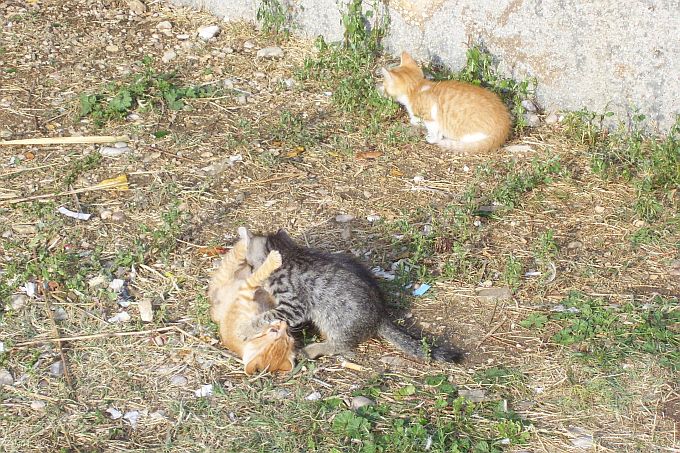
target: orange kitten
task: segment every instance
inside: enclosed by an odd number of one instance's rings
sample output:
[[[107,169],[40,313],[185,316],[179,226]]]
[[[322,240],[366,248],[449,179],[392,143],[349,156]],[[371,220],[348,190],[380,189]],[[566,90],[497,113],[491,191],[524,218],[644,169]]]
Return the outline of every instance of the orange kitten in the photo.
[[[382,68],[384,79],[383,85],[385,93],[404,106],[408,112],[412,125],[424,124],[427,129],[426,139],[428,143],[436,144],[459,153],[471,153],[488,151],[496,149],[502,145],[509,135],[511,120],[508,110],[499,97],[487,89],[466,83],[452,80],[434,82],[425,79],[422,71],[415,61],[407,52],[402,52],[400,66],[389,70]]]
[[[245,242],[239,241],[236,245],[223,259],[219,269],[214,274],[209,285],[208,295],[211,302],[210,314],[212,320],[218,324],[221,344],[242,357],[247,375],[260,371],[290,371],[294,364],[294,341],[288,333],[287,324],[283,321],[276,321],[257,330],[252,325],[252,319],[275,306],[273,299],[261,286],[273,271],[281,267],[281,255],[276,251],[270,252],[263,264],[251,274],[250,269],[245,260],[246,252]]]

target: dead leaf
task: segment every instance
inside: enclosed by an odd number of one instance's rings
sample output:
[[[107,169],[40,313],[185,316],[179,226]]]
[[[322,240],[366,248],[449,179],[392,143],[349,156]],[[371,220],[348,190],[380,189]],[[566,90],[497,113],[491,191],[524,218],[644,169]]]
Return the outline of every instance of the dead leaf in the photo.
[[[363,152],[360,152],[356,154],[356,159],[361,160],[377,159],[378,158],[383,155],[383,153],[379,151],[367,151]]]
[[[110,190],[125,191],[129,190],[128,180],[127,175],[123,174],[118,176],[114,178],[106,179],[102,181],[96,185],[91,188],[100,188]]]
[[[293,149],[287,152],[286,155],[287,158],[292,158],[297,157],[305,151],[305,147],[303,146],[298,146]]]
[[[228,251],[228,249],[218,246],[215,246],[211,247],[201,247],[196,250],[199,254],[208,256],[212,257],[217,256],[224,254]]]
[[[390,176],[397,177],[403,177],[404,175],[404,173],[397,168],[395,167],[393,167],[390,171]]]
[[[27,151],[29,152],[24,153],[24,156],[26,160],[33,160],[35,158],[35,154],[33,152]]]
[[[271,146],[275,148],[279,148],[281,147],[283,143],[282,142],[278,140],[275,140],[271,142]]]
[[[48,284],[50,291],[54,291],[58,289],[60,285],[59,284],[58,282],[54,281],[49,281]]]

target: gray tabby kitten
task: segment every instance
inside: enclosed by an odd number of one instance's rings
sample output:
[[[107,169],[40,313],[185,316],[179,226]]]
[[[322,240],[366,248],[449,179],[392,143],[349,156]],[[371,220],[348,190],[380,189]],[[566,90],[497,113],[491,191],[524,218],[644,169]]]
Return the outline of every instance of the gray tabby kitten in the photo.
[[[333,355],[350,351],[363,341],[376,336],[380,336],[413,358],[424,360],[430,359],[422,347],[420,339],[414,338],[393,324],[386,316],[384,297],[382,292],[370,271],[349,255],[326,253],[297,245],[284,230],[265,236],[255,236],[242,227],[238,231],[247,246],[246,261],[255,268],[261,265],[272,250],[278,250],[282,257],[282,266],[271,274],[267,283],[267,289],[277,301],[277,306],[261,315],[253,324],[257,326],[277,320],[285,320],[292,329],[311,321],[327,340],[311,344],[302,349],[305,355],[313,359],[323,355]],[[437,361],[458,362],[462,360],[462,353],[442,348],[434,348],[430,357]]]

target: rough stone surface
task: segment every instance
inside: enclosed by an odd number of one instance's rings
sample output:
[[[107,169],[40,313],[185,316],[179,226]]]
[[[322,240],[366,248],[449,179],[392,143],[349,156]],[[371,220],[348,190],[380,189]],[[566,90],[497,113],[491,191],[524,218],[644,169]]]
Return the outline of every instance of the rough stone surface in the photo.
[[[528,76],[536,76],[538,83],[537,95],[539,107],[548,111],[588,109],[600,112],[611,110],[618,114],[618,119],[626,120],[636,106],[648,117],[651,127],[666,130],[674,123],[676,113],[680,113],[680,77],[679,40],[680,16],[677,12],[677,2],[622,0],[618,2],[596,2],[549,0],[538,3],[519,0],[503,0],[499,2],[479,2],[471,0],[395,0],[390,3],[390,30],[385,42],[388,51],[395,54],[407,49],[418,59],[443,63],[454,69],[460,69],[465,63],[466,42],[482,43],[499,60],[501,72],[519,79]],[[307,36],[323,35],[328,41],[340,41],[343,36],[341,21],[346,2],[331,0],[300,0],[290,3],[297,28]],[[255,0],[172,0],[176,3],[204,8],[228,20],[255,20],[259,2]]]

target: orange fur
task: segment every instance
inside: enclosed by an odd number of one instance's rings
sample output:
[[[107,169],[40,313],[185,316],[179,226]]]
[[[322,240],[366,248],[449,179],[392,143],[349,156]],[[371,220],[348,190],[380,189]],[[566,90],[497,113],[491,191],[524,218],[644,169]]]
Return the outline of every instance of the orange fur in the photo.
[[[466,83],[452,80],[435,82],[425,79],[422,71],[415,61],[407,52],[402,52],[401,65],[390,70],[383,68],[382,72],[384,77],[383,86],[385,93],[403,105],[408,111],[412,124],[424,124],[428,131],[426,139],[430,143],[435,143],[445,148],[461,153],[474,153],[494,150],[501,146],[508,137],[511,125],[511,119],[507,108],[496,94],[486,89]]]
[[[270,309],[275,305],[272,296],[260,287],[273,271],[281,266],[281,255],[273,250],[262,265],[250,275],[250,268],[245,261],[246,248],[244,241],[239,241],[233,249],[224,257],[219,269],[214,274],[209,285],[208,295],[211,302],[210,315],[212,320],[218,324],[221,344],[243,358],[246,373],[251,374],[260,371],[290,371],[294,364],[294,341],[288,333],[286,322],[278,321],[257,330],[252,325],[252,320],[261,313]]]

